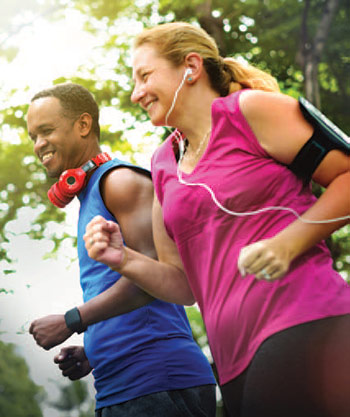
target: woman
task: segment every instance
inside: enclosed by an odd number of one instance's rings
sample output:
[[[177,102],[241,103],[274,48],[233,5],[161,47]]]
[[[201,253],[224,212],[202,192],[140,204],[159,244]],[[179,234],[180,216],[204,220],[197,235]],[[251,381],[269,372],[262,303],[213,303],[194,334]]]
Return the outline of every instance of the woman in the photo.
[[[153,215],[154,236],[159,262],[152,260],[125,247],[118,226],[99,217],[90,222],[84,238],[90,256],[125,275],[154,296],[175,303],[190,304],[197,300],[204,319],[226,408],[230,416],[341,417],[350,416],[350,288],[332,268],[332,260],[323,239],[349,222],[350,180],[349,157],[338,150],[332,150],[322,159],[312,178],[327,189],[317,201],[307,185],[288,168],[299,151],[312,135],[314,129],[303,117],[297,101],[280,93],[277,83],[270,75],[229,58],[221,58],[214,40],[204,31],[185,23],[170,23],[146,30],[136,38],[133,71],[135,86],[131,100],[146,110],[154,126],[168,125],[177,128],[155,153],[152,159],[152,176],[155,188]]]

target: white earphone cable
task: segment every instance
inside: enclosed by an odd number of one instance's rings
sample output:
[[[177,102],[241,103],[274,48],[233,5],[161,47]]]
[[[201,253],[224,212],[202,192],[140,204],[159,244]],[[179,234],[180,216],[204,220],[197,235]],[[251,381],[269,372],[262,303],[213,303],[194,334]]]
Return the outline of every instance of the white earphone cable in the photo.
[[[222,205],[218,200],[213,190],[205,183],[193,183],[185,181],[182,177],[180,166],[185,152],[182,136],[176,128],[174,134],[175,134],[179,149],[179,158],[177,166],[177,175],[179,183],[180,183],[186,186],[196,186],[204,188],[210,195],[212,200],[216,205],[219,208],[226,213],[232,216],[251,216],[260,214],[269,211],[288,211],[301,221],[310,224],[323,224],[336,222],[346,220],[350,220],[350,215],[321,220],[312,220],[303,218],[293,209],[289,207],[279,206],[268,206],[254,211],[242,212],[237,212],[230,210]],[[182,87],[188,74],[188,70],[186,70],[183,78],[179,86],[175,92],[171,107],[167,113],[165,118],[166,124],[169,116],[173,110],[177,99],[178,94]]]
[[[187,76],[189,74],[192,72],[190,69],[186,69],[183,77],[182,80],[174,94],[173,100],[171,106],[168,111],[165,117],[165,124],[168,125],[168,118],[175,106],[177,99],[179,91],[180,91],[184,84]]]

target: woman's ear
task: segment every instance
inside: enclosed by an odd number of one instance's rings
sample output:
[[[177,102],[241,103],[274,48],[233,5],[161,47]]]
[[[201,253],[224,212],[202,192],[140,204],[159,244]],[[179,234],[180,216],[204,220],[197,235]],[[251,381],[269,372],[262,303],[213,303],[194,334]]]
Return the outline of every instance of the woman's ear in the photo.
[[[201,74],[203,69],[203,59],[199,54],[195,52],[190,52],[185,58],[184,62],[186,69],[187,72],[188,70],[188,75],[186,79],[187,82],[191,84],[197,81]]]

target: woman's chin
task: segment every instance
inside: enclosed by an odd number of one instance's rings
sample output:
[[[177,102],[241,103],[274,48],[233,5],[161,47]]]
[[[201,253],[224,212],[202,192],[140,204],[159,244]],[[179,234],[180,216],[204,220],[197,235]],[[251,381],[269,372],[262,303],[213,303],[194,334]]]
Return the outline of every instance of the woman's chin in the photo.
[[[166,126],[166,124],[164,118],[155,117],[151,117],[150,119],[152,124],[155,126]]]

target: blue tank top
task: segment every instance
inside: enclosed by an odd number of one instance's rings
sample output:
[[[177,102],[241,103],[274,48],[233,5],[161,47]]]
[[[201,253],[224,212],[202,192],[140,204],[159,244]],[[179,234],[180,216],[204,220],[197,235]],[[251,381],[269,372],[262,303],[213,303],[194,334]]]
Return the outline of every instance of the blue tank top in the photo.
[[[84,345],[86,354],[93,369],[96,393],[96,409],[117,404],[144,395],[167,390],[181,389],[208,384],[216,384],[210,365],[193,338],[184,308],[178,305],[155,300],[147,305],[130,312],[89,326],[84,335]],[[88,256],[83,239],[86,226],[92,218],[99,214],[109,220],[117,221],[105,206],[100,191],[101,178],[109,171],[123,166],[143,172],[149,176],[149,172],[117,159],[113,159],[99,167],[92,175],[86,187],[79,195],[80,207],[78,226],[78,253],[80,269],[80,281],[85,302],[109,288],[120,278],[119,274],[103,264],[95,261]]]

